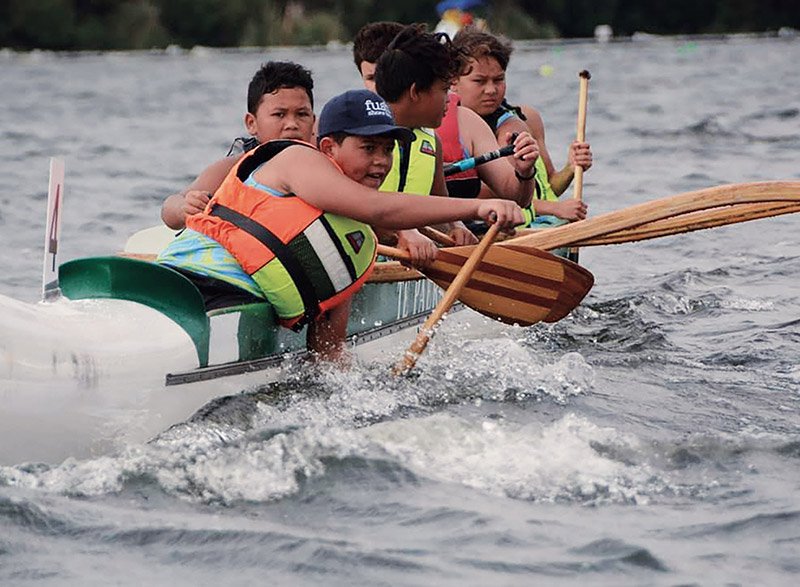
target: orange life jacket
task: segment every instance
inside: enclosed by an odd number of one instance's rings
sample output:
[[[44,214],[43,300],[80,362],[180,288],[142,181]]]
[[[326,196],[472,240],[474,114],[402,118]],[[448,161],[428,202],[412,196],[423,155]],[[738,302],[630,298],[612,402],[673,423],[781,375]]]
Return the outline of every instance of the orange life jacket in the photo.
[[[245,183],[260,166],[285,149],[299,145],[305,148],[316,148],[307,143],[291,140],[278,140],[264,143],[243,157],[231,170],[202,213],[187,217],[186,226],[216,240],[231,253],[262,290],[284,325],[295,328],[346,300],[364,284],[372,270],[376,254],[376,240],[370,227],[358,221],[326,213],[293,194],[275,194]]]

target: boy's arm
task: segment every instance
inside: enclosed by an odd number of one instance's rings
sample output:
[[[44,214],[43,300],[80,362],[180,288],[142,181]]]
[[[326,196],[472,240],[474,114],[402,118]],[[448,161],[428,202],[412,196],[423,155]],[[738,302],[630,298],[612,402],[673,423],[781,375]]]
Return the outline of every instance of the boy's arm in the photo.
[[[587,206],[585,202],[571,198],[557,201],[537,200],[533,201],[533,207],[537,215],[552,215],[562,219],[572,221],[585,219],[587,214]]]
[[[454,220],[493,219],[505,229],[519,224],[524,220],[521,211],[515,203],[505,200],[473,200],[432,196],[428,197],[390,192],[380,192],[362,185],[343,175],[325,155],[315,150],[297,147],[286,149],[273,158],[274,165],[265,165],[255,173],[256,180],[285,192],[291,192],[317,208],[369,224],[391,229],[400,229],[449,222]],[[307,169],[314,169],[315,173],[308,173]]]
[[[449,196],[449,193],[447,189],[443,168],[444,167],[443,162],[442,145],[438,133],[435,133],[436,145],[436,159],[433,183],[431,190],[431,195],[445,196]]]
[[[227,157],[210,165],[188,186],[182,191],[167,197],[162,205],[161,218],[166,225],[175,230],[184,228],[186,216],[192,215],[202,211],[210,198],[219,187],[233,166],[238,161],[239,157]]]
[[[309,323],[307,333],[307,349],[312,352],[315,359],[330,361],[340,361],[344,363],[348,361],[348,356],[344,343],[346,337],[347,325],[350,311],[351,299],[347,300],[333,308],[325,315],[316,320]]]
[[[568,163],[560,170],[557,172],[553,163],[545,142],[545,132],[543,120],[539,112],[535,109],[529,106],[521,106],[520,108],[526,117],[525,123],[531,133],[538,142],[540,149],[540,155],[543,159],[548,176],[549,182],[555,194],[559,196],[564,193],[572,181],[574,176],[574,169]]]
[[[573,221],[585,219],[587,214],[588,209],[586,203],[581,200],[568,199],[557,201],[539,200],[537,199],[532,201],[534,211],[537,215],[552,215],[562,219]],[[488,186],[482,184],[481,189],[480,198],[493,198],[497,197]]]
[[[497,138],[483,119],[470,109],[459,107],[459,126],[462,139],[469,143],[473,156],[478,156],[497,149],[509,141],[514,132],[522,133],[515,140],[517,146],[513,156],[490,161],[477,168],[479,178],[501,197],[515,200],[520,206],[527,206],[530,202],[535,186],[533,179],[535,170],[535,162],[538,156],[538,146],[521,120],[514,119],[502,127]]]
[[[537,142],[539,146],[541,156],[545,165],[549,179],[552,186],[552,178],[556,171],[548,150],[546,146],[544,125],[543,120],[539,112],[535,109],[526,105],[521,105],[520,109],[526,118],[524,122],[531,134]],[[504,130],[505,124],[497,130]]]

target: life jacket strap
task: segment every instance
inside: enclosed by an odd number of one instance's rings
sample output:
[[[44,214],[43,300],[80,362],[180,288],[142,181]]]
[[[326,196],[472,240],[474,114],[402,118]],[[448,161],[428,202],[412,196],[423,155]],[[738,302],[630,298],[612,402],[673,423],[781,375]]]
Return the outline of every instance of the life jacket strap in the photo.
[[[310,319],[315,319],[319,312],[319,305],[320,301],[312,284],[302,266],[289,246],[285,244],[273,233],[261,224],[230,208],[216,203],[210,211],[210,215],[218,217],[236,226],[256,239],[271,251],[284,267],[297,288],[305,309],[305,313]]]
[[[411,155],[411,145],[400,142],[397,147],[400,149],[399,168],[399,182],[397,192],[403,192],[407,181]]]

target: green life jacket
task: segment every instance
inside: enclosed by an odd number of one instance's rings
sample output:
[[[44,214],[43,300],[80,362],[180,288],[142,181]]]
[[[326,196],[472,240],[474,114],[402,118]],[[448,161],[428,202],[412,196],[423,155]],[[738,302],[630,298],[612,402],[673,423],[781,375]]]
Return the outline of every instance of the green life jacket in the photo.
[[[394,150],[392,168],[380,187],[380,191],[399,192],[422,195],[430,195],[433,184],[436,165],[436,137],[433,129],[423,128],[412,129],[416,138],[409,146],[398,143]]]

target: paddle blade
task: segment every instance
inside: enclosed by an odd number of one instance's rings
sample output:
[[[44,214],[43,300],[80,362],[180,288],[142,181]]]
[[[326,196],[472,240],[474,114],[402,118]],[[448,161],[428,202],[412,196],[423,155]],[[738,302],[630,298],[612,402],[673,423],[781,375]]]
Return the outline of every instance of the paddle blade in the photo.
[[[594,283],[594,276],[583,267],[535,248],[522,246],[492,246],[459,296],[459,300],[478,312],[506,323],[527,326],[543,321],[556,322],[564,317],[581,302]],[[441,287],[447,288],[474,248],[474,246],[440,249],[436,261],[422,272]]]

